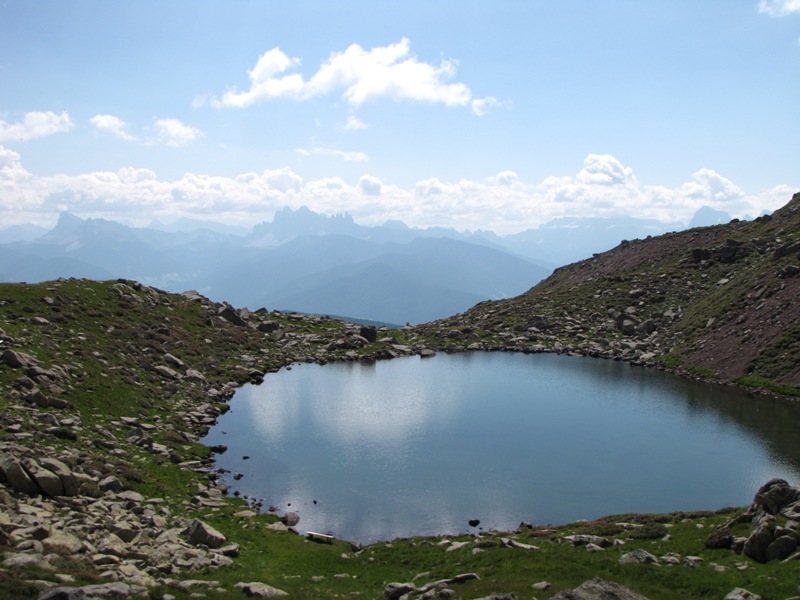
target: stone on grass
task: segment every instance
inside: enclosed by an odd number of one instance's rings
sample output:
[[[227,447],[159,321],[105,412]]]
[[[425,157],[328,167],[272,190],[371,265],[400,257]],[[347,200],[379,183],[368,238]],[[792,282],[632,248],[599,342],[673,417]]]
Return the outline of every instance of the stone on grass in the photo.
[[[622,564],[659,564],[657,557],[642,549],[638,549],[620,556],[619,563]]]
[[[210,548],[220,548],[226,540],[225,536],[209,525],[199,520],[195,519],[190,524],[187,530],[188,542],[193,545],[204,545]]]
[[[234,587],[242,589],[245,595],[249,597],[268,598],[288,596],[287,592],[271,586],[267,584],[259,582],[254,582],[250,583],[237,583]]]

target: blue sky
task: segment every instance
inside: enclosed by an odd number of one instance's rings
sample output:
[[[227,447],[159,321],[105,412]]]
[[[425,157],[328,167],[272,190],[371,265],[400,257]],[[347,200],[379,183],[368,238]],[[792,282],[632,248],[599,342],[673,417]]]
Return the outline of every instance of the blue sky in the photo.
[[[629,215],[684,223],[704,204],[743,218],[778,208],[800,189],[800,0],[638,0],[325,2],[304,0],[283,2],[0,0],[0,227],[29,221],[51,226],[60,210],[136,224],[190,217],[248,226],[268,219],[282,206],[305,206],[329,214],[347,211],[365,225],[399,218],[412,225],[515,232],[558,217]]]

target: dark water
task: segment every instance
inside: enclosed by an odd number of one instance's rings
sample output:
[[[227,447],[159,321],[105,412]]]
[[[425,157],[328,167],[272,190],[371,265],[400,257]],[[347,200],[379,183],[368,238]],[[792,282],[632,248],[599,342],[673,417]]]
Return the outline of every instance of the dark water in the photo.
[[[245,475],[239,482],[227,475],[231,489],[301,515],[299,530],[331,533],[340,538],[365,542],[417,535],[469,531],[468,519],[480,519],[482,528],[514,529],[521,521],[555,524],[619,513],[711,509],[749,504],[758,486],[775,476],[800,484],[800,406],[610,361],[552,355],[477,353],[385,361],[374,364],[302,365],[267,376],[263,385],[242,387],[230,403],[232,408],[204,440],[207,445],[225,444],[230,449],[216,460],[218,466]]]

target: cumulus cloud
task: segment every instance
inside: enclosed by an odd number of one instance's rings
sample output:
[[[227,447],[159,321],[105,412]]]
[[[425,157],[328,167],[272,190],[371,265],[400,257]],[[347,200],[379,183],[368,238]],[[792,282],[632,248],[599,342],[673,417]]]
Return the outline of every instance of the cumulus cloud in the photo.
[[[364,175],[359,179],[358,186],[359,190],[364,194],[368,196],[380,196],[382,188],[382,183],[380,179],[368,175]]]
[[[773,17],[784,17],[794,13],[800,12],[800,0],[759,0],[759,12],[767,14]]]
[[[50,111],[46,112],[33,111],[25,114],[22,121],[17,123],[9,123],[0,119],[0,142],[11,141],[26,141],[68,131],[72,129],[74,125],[70,117],[66,112],[62,112],[60,115]]]
[[[499,102],[493,97],[474,99],[469,86],[460,82],[450,82],[456,71],[456,61],[442,60],[438,66],[418,60],[411,52],[409,39],[403,38],[400,42],[367,50],[354,43],[344,51],[333,53],[307,81],[300,73],[291,72],[301,65],[300,59],[290,57],[276,47],[260,56],[254,68],[248,72],[250,87],[244,91],[231,89],[219,97],[197,96],[194,104],[201,104],[208,100],[215,107],[246,107],[255,103],[281,97],[296,100],[305,100],[337,93],[352,106],[359,106],[367,102],[387,97],[396,101],[409,100],[462,107],[469,107],[477,114],[483,114]]]
[[[126,131],[128,125],[121,119],[113,115],[103,114],[96,114],[90,121],[98,130],[105,133],[109,133],[122,140],[131,141],[136,139]]]
[[[182,146],[195,140],[204,135],[199,129],[186,125],[177,119],[171,118],[164,118],[155,121],[155,126],[158,143],[174,147]]]
[[[785,184],[751,195],[723,175],[709,168],[700,168],[676,187],[641,184],[632,168],[610,155],[590,154],[573,174],[548,177],[538,183],[525,181],[512,171],[503,171],[486,179],[451,181],[432,176],[405,188],[365,174],[352,183],[336,176],[305,181],[301,175],[289,167],[246,173],[231,177],[189,173],[176,180],[161,180],[153,170],[132,168],[82,174],[35,177],[24,168],[20,154],[0,147],[0,219],[7,224],[28,222],[52,226],[61,210],[69,210],[85,217],[100,217],[141,225],[157,219],[167,223],[180,217],[211,218],[226,223],[247,226],[272,218],[276,211],[286,206],[296,209],[304,205],[325,215],[347,211],[360,223],[376,225],[396,219],[417,227],[448,226],[463,230],[489,229],[504,234],[535,227],[558,217],[608,217],[625,215],[641,218],[653,218],[669,223],[688,223],[697,209],[707,205],[737,217],[751,217],[779,208],[789,200],[796,189]]]

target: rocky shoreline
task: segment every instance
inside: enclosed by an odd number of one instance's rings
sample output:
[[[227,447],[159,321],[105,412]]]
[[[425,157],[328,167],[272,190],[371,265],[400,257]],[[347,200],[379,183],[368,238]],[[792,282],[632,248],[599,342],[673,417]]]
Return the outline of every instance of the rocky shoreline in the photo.
[[[63,280],[36,285],[7,285],[0,287],[0,382],[5,398],[0,420],[0,579],[15,577],[45,598],[124,597],[146,594],[148,590],[201,593],[215,583],[190,577],[235,565],[239,547],[203,519],[232,507],[214,469],[212,454],[198,443],[242,384],[262,382],[267,374],[297,362],[374,361],[417,355],[424,358],[440,352],[552,352],[590,356],[671,370],[681,375],[731,383],[736,372],[695,366],[711,362],[685,362],[685,356],[715,356],[721,350],[719,331],[742,330],[754,318],[762,319],[740,346],[775,329],[776,315],[797,323],[786,302],[795,307],[798,276],[790,267],[796,257],[792,240],[731,243],[705,230],[666,240],[660,248],[649,240],[629,243],[578,266],[562,269],[532,292],[512,300],[481,303],[466,313],[425,325],[394,330],[360,326],[324,317],[264,310],[250,311],[211,301],[196,292],[174,295],[130,281],[102,282]],[[800,492],[783,482],[772,482],[757,495],[755,505],[709,539],[710,548],[732,548],[757,561],[769,559],[796,562]],[[695,308],[717,290],[736,291],[757,318],[741,312],[713,318]],[[664,243],[680,246],[680,259],[653,280],[648,271],[664,253]],[[266,596],[279,592],[263,583],[242,581],[238,587],[243,594]],[[761,259],[769,262],[769,276],[758,280],[751,273]],[[533,545],[509,535],[506,547],[524,548]],[[76,572],[91,574],[92,585],[77,585]],[[620,268],[632,254],[638,258],[626,271]],[[413,584],[421,597],[433,590]],[[749,227],[772,227],[774,220]]]

